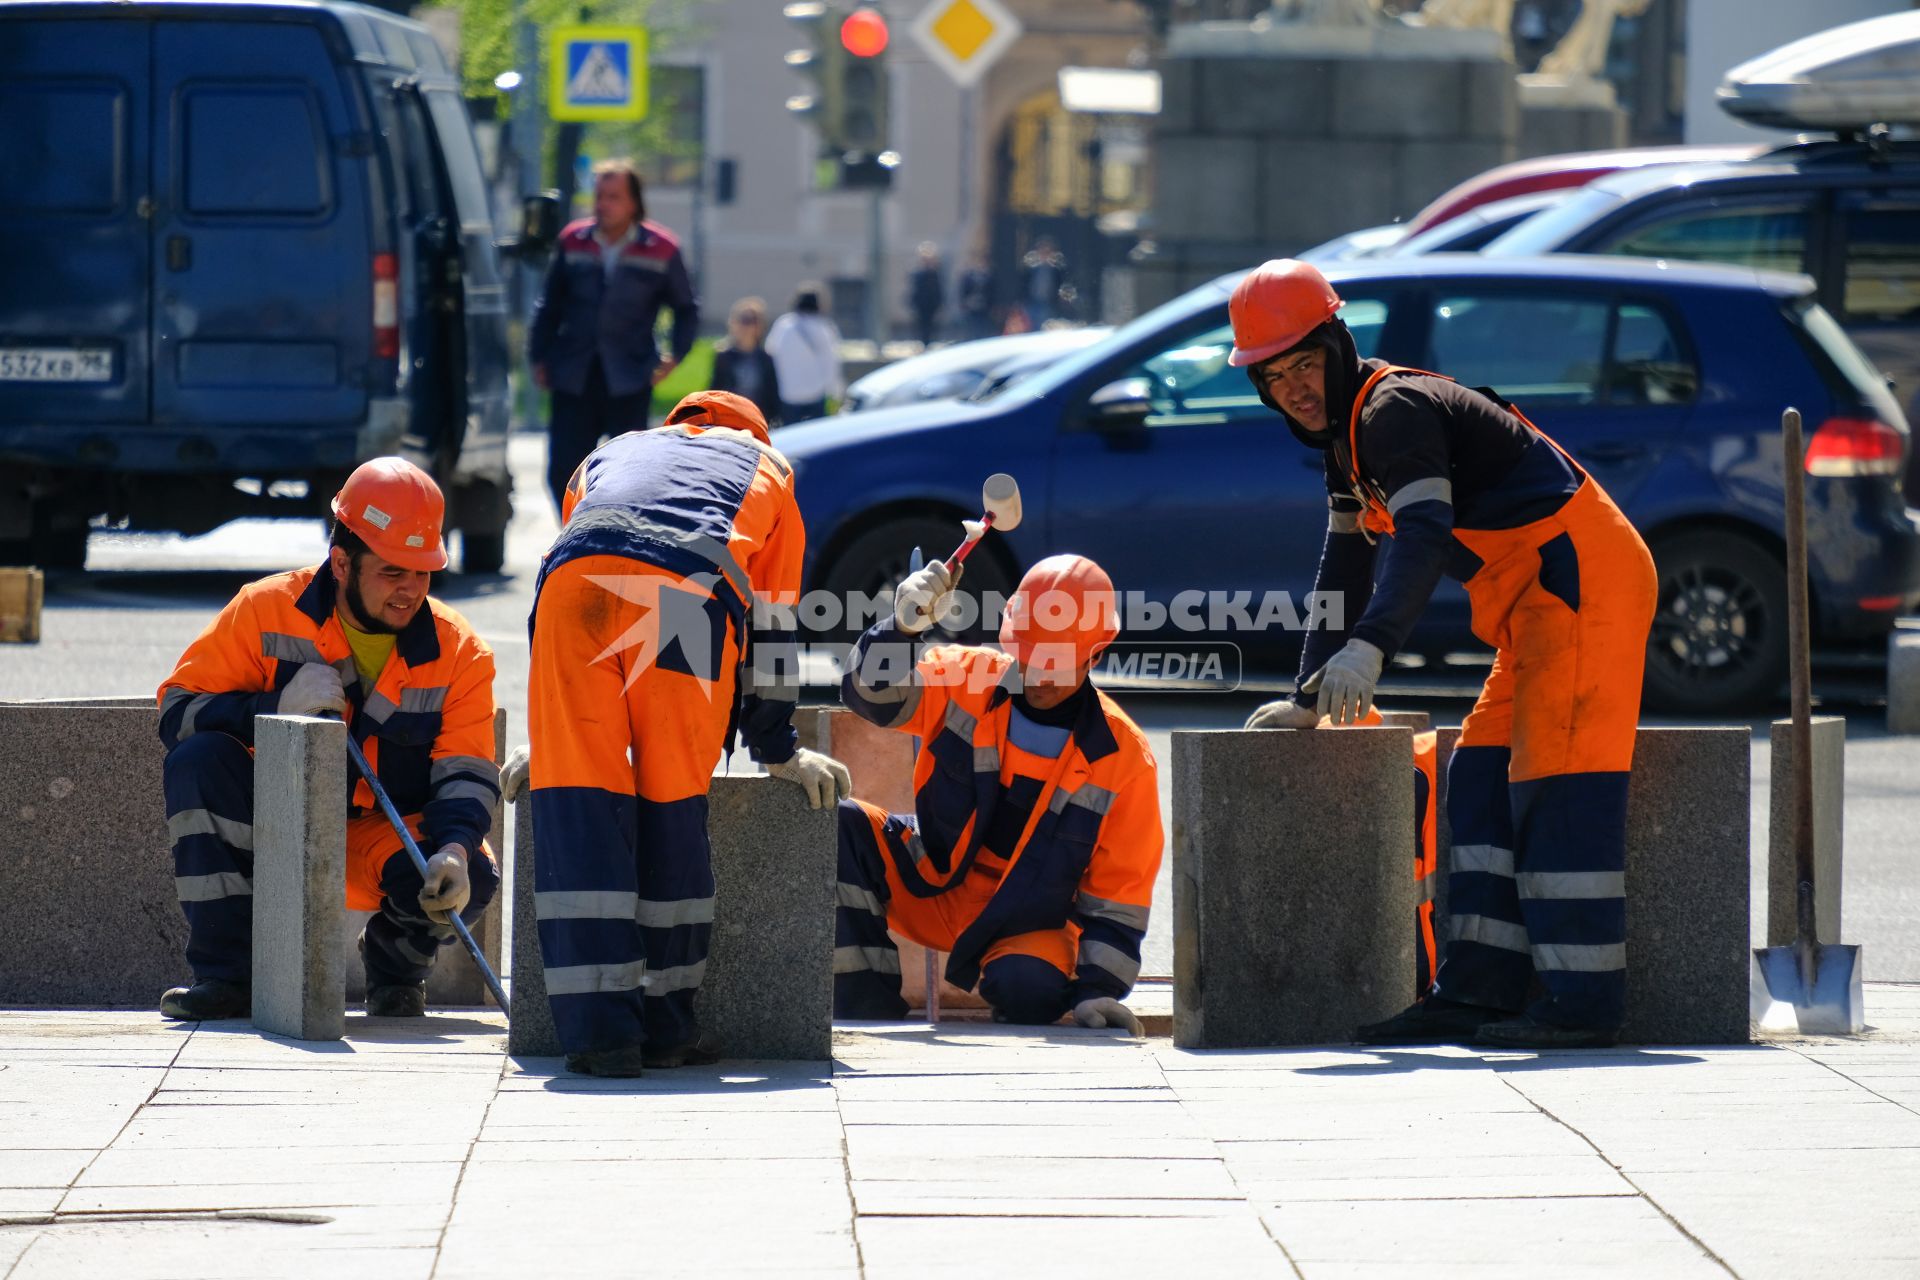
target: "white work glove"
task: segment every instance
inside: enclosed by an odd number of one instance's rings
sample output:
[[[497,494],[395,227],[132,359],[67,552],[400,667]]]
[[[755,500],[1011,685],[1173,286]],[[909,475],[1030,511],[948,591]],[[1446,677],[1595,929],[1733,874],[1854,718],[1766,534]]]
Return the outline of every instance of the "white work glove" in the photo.
[[[328,664],[311,662],[301,664],[290,682],[280,691],[277,714],[288,715],[315,716],[327,711],[344,717],[348,704],[339,672]]]
[[[442,925],[450,924],[453,917],[467,906],[471,896],[471,888],[464,851],[459,845],[446,845],[427,863],[427,875],[419,895],[419,905],[429,918]]]
[[[771,776],[797,783],[806,794],[811,808],[820,809],[851,796],[851,775],[846,765],[830,756],[804,748],[798,748],[787,762],[765,764],[766,772]]]
[[[518,802],[527,791],[530,779],[530,745],[520,745],[510,754],[502,767],[500,777],[502,799],[509,803]]]
[[[1262,705],[1248,719],[1243,728],[1249,730],[1282,729],[1311,729],[1318,725],[1320,714],[1317,710],[1303,707],[1291,699],[1283,699]]]
[[[1384,663],[1384,654],[1379,648],[1363,640],[1350,639],[1340,651],[1302,685],[1304,692],[1317,692],[1317,707],[1336,727],[1357,724],[1371,710],[1375,691]]]
[[[1144,1034],[1144,1026],[1127,1006],[1118,1000],[1108,997],[1098,997],[1081,1001],[1073,1007],[1074,1022],[1083,1027],[1124,1029],[1129,1035],[1138,1037]]]
[[[945,612],[950,594],[959,581],[964,565],[958,571],[950,570],[944,562],[936,560],[908,576],[895,590],[895,616],[899,629],[908,636],[917,635],[926,630]]]

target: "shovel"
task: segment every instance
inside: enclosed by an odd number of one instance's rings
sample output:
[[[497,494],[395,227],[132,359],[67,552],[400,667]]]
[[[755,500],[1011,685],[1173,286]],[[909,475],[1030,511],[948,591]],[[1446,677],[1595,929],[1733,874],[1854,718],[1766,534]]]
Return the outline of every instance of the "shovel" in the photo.
[[[1784,464],[1791,703],[1791,820],[1797,894],[1797,935],[1793,944],[1754,949],[1751,973],[1750,1017],[1761,1031],[1827,1035],[1860,1033],[1865,1027],[1859,945],[1822,944],[1816,936],[1813,862],[1812,755],[1807,569],[1802,428],[1800,413],[1791,407],[1783,413]]]

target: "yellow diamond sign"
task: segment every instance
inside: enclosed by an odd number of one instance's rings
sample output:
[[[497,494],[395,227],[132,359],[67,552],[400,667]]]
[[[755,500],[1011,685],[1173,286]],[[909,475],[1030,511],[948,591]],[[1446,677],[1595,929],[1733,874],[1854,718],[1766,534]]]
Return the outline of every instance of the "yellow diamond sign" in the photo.
[[[911,27],[911,33],[930,58],[963,87],[973,86],[1023,32],[1019,19],[998,0],[930,0]]]

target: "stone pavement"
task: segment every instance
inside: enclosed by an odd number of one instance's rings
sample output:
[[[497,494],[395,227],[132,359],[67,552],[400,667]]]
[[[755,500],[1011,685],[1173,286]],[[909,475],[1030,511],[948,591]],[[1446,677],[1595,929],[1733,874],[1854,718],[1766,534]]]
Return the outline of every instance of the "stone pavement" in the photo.
[[[792,1277],[1088,1276],[1469,1277],[1915,1277],[1920,1259],[1920,986],[1871,986],[1867,1037],[1744,1048],[1484,1055],[1457,1049],[1192,1052],[1061,1027],[1038,1033],[980,1024],[841,1024],[833,1066],[734,1063],[623,1082],[566,1077],[555,1059],[506,1060],[498,1016],[450,1012],[414,1024],[349,1015],[347,1041],[308,1045],[258,1036],[234,1021],[185,1030],[145,1013],[0,1012],[0,1277],[477,1277],[745,1275]]]

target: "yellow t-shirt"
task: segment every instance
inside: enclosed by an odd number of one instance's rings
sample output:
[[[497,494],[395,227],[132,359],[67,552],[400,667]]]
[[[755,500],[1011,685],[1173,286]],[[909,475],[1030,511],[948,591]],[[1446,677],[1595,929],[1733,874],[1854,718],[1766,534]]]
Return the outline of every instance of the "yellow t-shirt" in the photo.
[[[363,689],[371,691],[375,686],[396,645],[397,635],[390,633],[369,633],[361,631],[348,624],[342,618],[341,627],[350,648]]]

